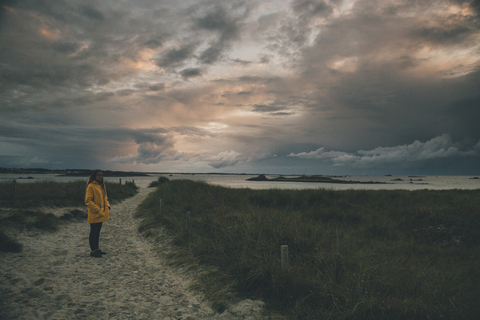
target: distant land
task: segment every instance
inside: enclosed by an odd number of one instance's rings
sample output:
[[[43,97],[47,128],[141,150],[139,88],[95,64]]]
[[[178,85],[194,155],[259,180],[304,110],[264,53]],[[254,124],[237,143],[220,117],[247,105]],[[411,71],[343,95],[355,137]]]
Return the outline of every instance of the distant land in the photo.
[[[280,176],[272,179],[268,179],[265,175],[261,174],[261,175],[247,179],[245,180],[252,181],[261,181],[284,182],[305,182],[328,183],[352,184],[388,184],[385,182],[380,182],[370,181],[366,182],[358,181],[333,179],[333,178],[325,176],[315,175],[310,176],[304,175],[297,177],[288,177]]]
[[[34,168],[8,168],[0,167],[0,174],[55,174],[63,176],[88,176],[95,170],[91,169],[56,169]],[[147,172],[125,171],[121,171],[103,170],[102,171],[106,177],[115,177],[138,176],[163,175],[193,175],[197,174],[220,175],[254,175],[250,173],[225,173],[213,172],[203,173],[181,172]]]
[[[67,169],[61,170],[37,168],[0,168],[0,173],[7,174],[56,174],[62,176],[72,176],[87,177],[91,175],[94,170],[88,169]],[[105,177],[120,177],[143,176],[149,176],[149,173],[141,172],[130,172],[118,171],[102,170]]]

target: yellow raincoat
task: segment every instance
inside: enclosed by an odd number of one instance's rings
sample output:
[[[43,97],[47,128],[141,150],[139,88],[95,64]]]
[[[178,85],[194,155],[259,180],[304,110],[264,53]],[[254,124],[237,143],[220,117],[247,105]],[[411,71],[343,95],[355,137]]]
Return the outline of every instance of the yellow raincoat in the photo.
[[[101,185],[95,180],[87,186],[85,198],[85,203],[88,207],[88,216],[87,223],[95,223],[104,222],[109,220],[109,209],[110,205],[104,190]]]

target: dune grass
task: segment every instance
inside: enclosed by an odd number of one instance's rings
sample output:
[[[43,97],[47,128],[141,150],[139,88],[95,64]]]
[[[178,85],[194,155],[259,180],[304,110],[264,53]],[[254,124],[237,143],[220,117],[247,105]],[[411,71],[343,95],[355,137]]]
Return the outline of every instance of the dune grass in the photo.
[[[45,180],[43,181],[24,183],[16,183],[15,197],[13,197],[13,191],[12,182],[0,182],[0,205],[4,207],[23,207],[21,208],[36,207],[42,205],[51,205],[60,207],[67,206],[83,206],[84,204],[86,185],[86,180],[80,180],[69,182],[58,182]],[[115,183],[106,183],[109,202],[113,204],[121,201],[136,194],[138,188],[133,182],[128,182],[122,185]]]
[[[167,255],[176,263],[194,267],[202,264],[204,272],[199,273],[195,287],[203,292],[220,312],[239,298],[263,299],[274,317],[289,319],[478,319],[480,312],[478,301],[480,294],[480,216],[480,190],[417,191],[357,190],[334,191],[321,189],[299,190],[265,190],[233,189],[187,180],[176,180],[159,184],[156,192],[148,197],[139,208],[136,216],[142,220],[140,231],[149,237],[158,234],[155,230],[162,228],[173,238],[173,248]],[[280,245],[288,245],[290,270],[282,271],[280,260]],[[190,212],[190,223],[187,231],[186,225],[186,212]],[[162,199],[164,206],[160,215],[158,199]]]
[[[23,246],[11,236],[12,230],[17,232],[25,230],[31,230],[36,229],[51,232],[56,231],[60,225],[70,221],[86,220],[87,208],[84,203],[86,185],[86,181],[78,181],[61,183],[50,181],[39,181],[41,182],[21,183],[17,183],[15,197],[13,200],[12,182],[4,182],[0,183],[0,251],[9,252],[21,252]],[[123,185],[117,184],[107,184],[107,190],[110,205],[121,201],[136,194],[138,187],[133,183],[129,182]],[[83,210],[74,209],[58,218],[54,215],[50,213],[45,213],[34,208],[39,206],[56,207],[79,207]]]

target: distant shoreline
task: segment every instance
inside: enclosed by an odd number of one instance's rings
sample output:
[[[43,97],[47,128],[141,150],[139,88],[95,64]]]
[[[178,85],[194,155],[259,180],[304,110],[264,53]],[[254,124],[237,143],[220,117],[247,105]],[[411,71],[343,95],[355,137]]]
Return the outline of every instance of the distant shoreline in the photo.
[[[315,176],[302,176],[294,178],[286,178],[282,176],[273,179],[269,179],[264,175],[258,175],[257,177],[253,177],[245,180],[250,181],[256,181],[279,182],[299,182],[328,183],[351,184],[388,184],[387,182],[369,181],[363,181],[342,180],[330,178],[331,177],[313,175]]]
[[[53,170],[37,168],[30,169],[26,168],[19,169],[15,168],[0,168],[0,173],[7,174],[29,175],[32,174],[52,174],[60,176],[73,177],[89,177],[95,170],[87,169],[75,169],[57,170]],[[151,173],[141,172],[134,172],[103,170],[102,171],[105,177],[122,177],[145,176],[151,176]],[[20,177],[17,179],[33,179],[33,177],[23,178],[25,177]]]

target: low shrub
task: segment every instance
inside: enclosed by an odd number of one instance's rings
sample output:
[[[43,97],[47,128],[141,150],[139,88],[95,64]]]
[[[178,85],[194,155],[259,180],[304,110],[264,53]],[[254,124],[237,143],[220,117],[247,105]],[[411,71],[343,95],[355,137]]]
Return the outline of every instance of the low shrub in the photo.
[[[22,245],[1,231],[0,232],[0,251],[5,252],[12,252],[17,253],[22,251]]]

